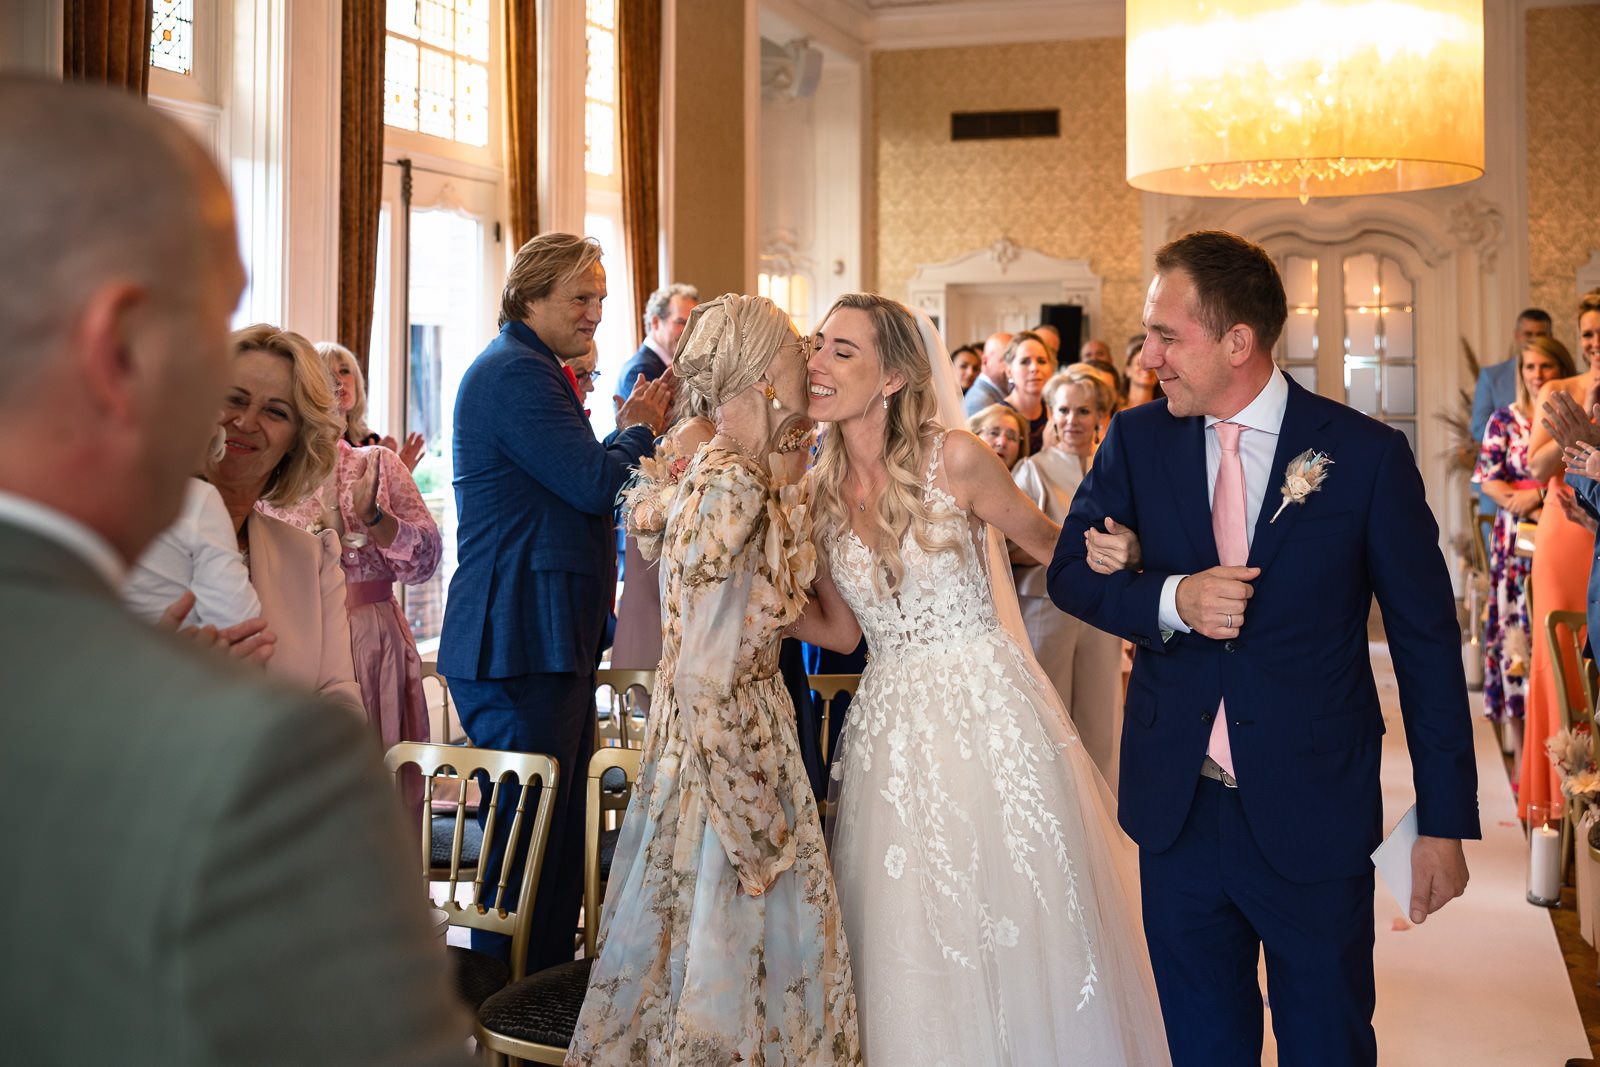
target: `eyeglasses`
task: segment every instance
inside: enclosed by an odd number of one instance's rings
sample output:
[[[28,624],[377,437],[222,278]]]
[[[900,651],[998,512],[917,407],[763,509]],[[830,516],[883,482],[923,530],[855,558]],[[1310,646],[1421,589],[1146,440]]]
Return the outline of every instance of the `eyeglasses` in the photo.
[[[580,371],[575,373],[575,378],[582,380],[587,380],[592,383],[598,381],[602,377],[602,373],[596,369],[591,371]]]

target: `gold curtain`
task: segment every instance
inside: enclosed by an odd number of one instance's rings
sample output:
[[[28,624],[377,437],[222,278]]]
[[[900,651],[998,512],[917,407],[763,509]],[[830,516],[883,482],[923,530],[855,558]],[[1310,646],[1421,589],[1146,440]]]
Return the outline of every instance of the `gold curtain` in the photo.
[[[510,207],[510,236],[513,248],[518,249],[539,233],[539,210],[537,194],[537,39],[536,34],[537,0],[505,0],[504,6],[507,67],[506,75],[507,137],[507,172]]]
[[[354,354],[365,375],[368,371],[377,266],[384,136],[383,111],[385,36],[383,5],[369,0],[343,0],[341,26],[339,212],[340,238],[337,307],[337,340]]]
[[[65,78],[101,81],[148,96],[152,0],[66,0],[63,12],[63,57]]]
[[[619,139],[624,229],[636,313],[634,317],[635,345],[643,342],[642,313],[649,295],[658,286],[660,78],[661,74],[661,0],[626,0],[617,7],[619,86]]]

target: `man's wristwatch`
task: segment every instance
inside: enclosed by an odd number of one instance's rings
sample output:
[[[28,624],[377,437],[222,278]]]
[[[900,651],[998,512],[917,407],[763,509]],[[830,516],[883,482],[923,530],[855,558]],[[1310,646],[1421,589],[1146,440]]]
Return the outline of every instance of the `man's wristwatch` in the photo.
[[[386,516],[380,506],[375,504],[376,512],[376,516],[370,520],[363,523],[370,528],[374,527],[382,522]]]

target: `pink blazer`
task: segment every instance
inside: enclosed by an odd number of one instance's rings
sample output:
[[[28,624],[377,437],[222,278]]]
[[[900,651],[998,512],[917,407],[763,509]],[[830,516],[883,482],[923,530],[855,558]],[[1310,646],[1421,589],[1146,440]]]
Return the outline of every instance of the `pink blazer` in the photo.
[[[261,602],[262,614],[277,639],[274,652],[267,664],[267,673],[309,688],[351,708],[365,719],[362,699],[353,668],[350,633],[345,604],[345,585],[337,536],[332,530],[314,535],[257,511],[247,517],[250,577]]]

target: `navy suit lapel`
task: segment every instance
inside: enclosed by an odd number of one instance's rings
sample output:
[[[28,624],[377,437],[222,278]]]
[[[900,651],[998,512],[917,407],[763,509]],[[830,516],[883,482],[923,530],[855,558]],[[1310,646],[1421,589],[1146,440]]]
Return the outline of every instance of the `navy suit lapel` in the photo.
[[[1289,461],[1309,449],[1330,452],[1330,445],[1324,432],[1329,420],[1326,416],[1318,417],[1313,408],[1312,395],[1288,377],[1289,392],[1270,473],[1271,480],[1266,488],[1251,544],[1249,565],[1266,569],[1287,539],[1307,504],[1290,504],[1273,520],[1284,499],[1280,492]]]
[[[1218,565],[1218,556],[1211,524],[1211,508],[1207,493],[1206,447],[1204,418],[1196,416],[1172,419],[1157,451],[1158,464],[1166,471],[1171,497],[1176,506],[1178,521],[1189,540],[1200,563],[1196,571]]]

